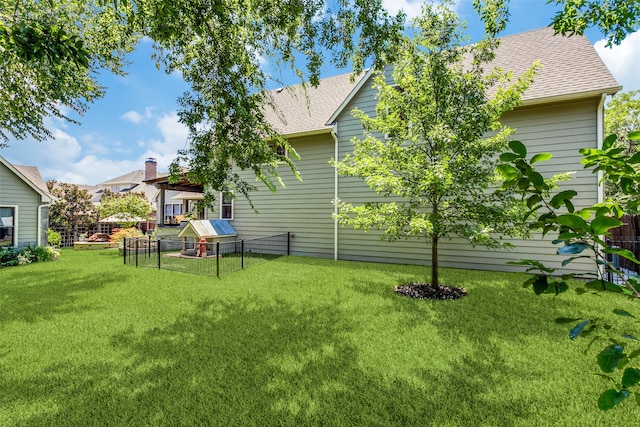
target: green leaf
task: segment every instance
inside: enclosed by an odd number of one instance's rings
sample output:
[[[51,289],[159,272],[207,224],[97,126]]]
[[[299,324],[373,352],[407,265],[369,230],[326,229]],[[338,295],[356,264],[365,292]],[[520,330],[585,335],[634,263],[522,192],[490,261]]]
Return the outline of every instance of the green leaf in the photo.
[[[613,313],[620,316],[623,316],[635,318],[635,316],[628,312],[624,310],[620,309],[615,309],[614,308]]]
[[[514,179],[521,176],[521,174],[519,170],[512,166],[507,164],[499,164],[496,169],[505,179]]]
[[[502,162],[506,162],[508,163],[513,161],[519,158],[521,158],[518,154],[509,152],[508,152],[500,155],[499,158]]]
[[[598,354],[597,359],[598,366],[600,367],[603,372],[609,373],[613,372],[624,358],[624,354],[623,353],[624,349],[620,344],[615,344],[607,347],[601,352]]]
[[[591,224],[591,228],[592,232],[596,235],[601,235],[607,233],[610,229],[619,227],[623,225],[624,223],[618,219],[606,216],[598,216],[592,220]]]
[[[640,264],[640,261],[635,258],[634,254],[630,251],[626,249],[620,248],[614,248],[608,247],[610,248],[606,248],[602,249],[602,252],[608,254],[615,254],[619,255],[636,263]]]
[[[568,227],[574,231],[583,230],[590,230],[590,228],[584,219],[579,216],[575,214],[564,214],[557,217],[558,224]]]
[[[605,411],[613,408],[620,403],[630,396],[630,393],[626,390],[617,391],[616,389],[609,389],[601,394],[598,400],[598,408]]]
[[[530,159],[530,164],[534,164],[542,161],[546,161],[552,158],[552,154],[550,153],[539,153],[532,157],[531,161]]]
[[[585,250],[590,248],[591,246],[587,244],[581,243],[573,243],[568,245],[558,248],[557,253],[561,255],[573,255],[582,253]]]
[[[569,333],[569,336],[572,340],[578,337],[582,332],[585,327],[591,323],[591,320],[586,320],[574,326]]]
[[[522,142],[515,140],[513,140],[509,142],[509,146],[513,152],[518,154],[520,158],[525,158],[527,153],[527,151],[525,146]]]
[[[555,208],[560,208],[564,203],[565,205],[565,201],[574,197],[578,194],[575,190],[566,190],[560,192],[552,197],[551,201],[548,203]]]
[[[532,183],[537,187],[540,187],[544,185],[544,180],[543,176],[539,173],[533,170],[529,171],[528,170],[527,176],[531,182]]]
[[[527,207],[530,209],[534,209],[534,206],[536,206],[536,204],[542,201],[542,197],[538,194],[534,194],[528,198],[527,201]]]
[[[612,134],[610,135],[609,135],[604,139],[602,149],[606,151],[607,150],[611,148],[618,138],[616,134]]]
[[[640,140],[640,131],[634,131],[628,134],[628,139],[633,140]]]

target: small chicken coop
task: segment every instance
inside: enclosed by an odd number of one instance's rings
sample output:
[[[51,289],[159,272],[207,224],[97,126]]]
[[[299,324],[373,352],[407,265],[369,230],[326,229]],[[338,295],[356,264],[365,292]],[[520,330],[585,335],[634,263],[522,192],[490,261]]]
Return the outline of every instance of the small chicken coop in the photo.
[[[206,254],[216,254],[215,248],[217,243],[231,243],[237,241],[237,233],[227,220],[190,220],[180,231],[179,236],[183,242],[183,249],[184,255],[192,255],[198,256],[200,245],[204,239],[207,247]]]

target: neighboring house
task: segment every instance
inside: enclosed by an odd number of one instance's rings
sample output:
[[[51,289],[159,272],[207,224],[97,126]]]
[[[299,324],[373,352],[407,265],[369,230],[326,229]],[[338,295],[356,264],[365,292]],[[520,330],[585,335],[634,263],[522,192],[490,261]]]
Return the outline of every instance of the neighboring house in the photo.
[[[304,181],[300,183],[284,166],[280,172],[286,188],[279,188],[275,194],[264,188],[251,194],[252,202],[259,213],[255,213],[246,200],[235,198],[226,214],[240,237],[249,238],[292,232],[291,254],[349,260],[426,264],[430,264],[430,247],[421,240],[406,240],[390,243],[380,239],[382,231],[365,232],[341,227],[332,219],[334,198],[356,204],[375,200],[378,196],[359,179],[339,176],[329,162],[333,158],[341,159],[352,150],[351,138],[363,136],[363,128],[350,112],[356,107],[371,115],[375,114],[376,98],[370,72],[352,83],[348,74],[322,79],[318,88],[308,90],[309,104],[297,86],[292,88],[295,96],[288,90],[275,90],[272,94],[282,116],[287,120],[283,125],[276,113],[268,111],[266,117],[287,136],[301,159],[295,163]],[[583,169],[578,150],[585,147],[600,147],[603,137],[603,112],[605,98],[618,91],[620,87],[587,39],[581,36],[566,37],[554,36],[551,28],[546,28],[503,37],[493,64],[519,75],[538,60],[544,65],[523,98],[523,104],[503,117],[502,123],[517,130],[513,138],[526,143],[530,153],[551,152],[554,158],[538,168],[544,174],[577,171],[569,185],[580,193],[574,203],[580,208],[602,200],[602,191],[597,182],[597,175]],[[465,240],[453,238],[440,244],[440,266],[513,271],[519,267],[505,265],[507,261],[532,257],[559,267],[559,260],[549,239],[511,240],[517,247],[512,251],[490,251],[482,247],[472,248]],[[207,218],[222,218],[221,206],[212,212],[207,212]]]
[[[101,197],[107,190],[116,193],[123,194],[133,192],[143,194],[152,207],[156,207],[156,200],[159,190],[155,187],[144,182],[145,181],[157,178],[157,161],[153,158],[147,158],[145,161],[145,169],[136,170],[128,173],[97,184],[97,189],[89,192],[92,194],[92,202],[99,205]],[[155,221],[151,220],[141,224],[144,230],[153,229]]]
[[[0,156],[0,246],[14,246],[21,247],[29,244],[40,245],[47,245],[48,215],[48,206],[53,200],[37,168],[30,166],[13,165]]]

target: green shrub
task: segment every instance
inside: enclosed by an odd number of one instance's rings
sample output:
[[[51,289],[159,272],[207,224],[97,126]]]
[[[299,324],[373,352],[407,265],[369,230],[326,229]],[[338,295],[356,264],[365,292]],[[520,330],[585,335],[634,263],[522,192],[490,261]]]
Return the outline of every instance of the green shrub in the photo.
[[[11,247],[5,248],[0,248],[0,267],[4,267],[29,264],[33,262],[43,262],[57,260],[59,257],[59,251],[53,247],[35,246],[27,246],[19,250]]]
[[[119,228],[113,229],[113,232],[110,237],[110,242],[118,242],[122,243],[124,238],[141,237],[144,235],[138,228],[130,227],[132,228],[125,228],[121,229]]]
[[[61,234],[55,230],[49,229],[48,228],[47,233],[48,244],[51,246],[59,247],[61,244]]]

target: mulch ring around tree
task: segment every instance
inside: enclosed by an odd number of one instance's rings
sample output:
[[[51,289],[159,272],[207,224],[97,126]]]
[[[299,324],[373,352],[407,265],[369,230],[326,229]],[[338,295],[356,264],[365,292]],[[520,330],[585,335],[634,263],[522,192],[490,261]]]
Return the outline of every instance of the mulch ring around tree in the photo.
[[[461,288],[441,285],[433,288],[431,285],[423,283],[412,283],[410,284],[396,286],[394,290],[397,294],[413,298],[423,299],[444,300],[452,300],[459,299],[465,296],[467,292],[465,288]]]

